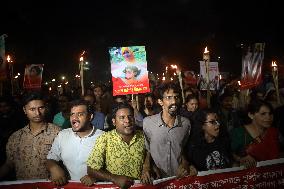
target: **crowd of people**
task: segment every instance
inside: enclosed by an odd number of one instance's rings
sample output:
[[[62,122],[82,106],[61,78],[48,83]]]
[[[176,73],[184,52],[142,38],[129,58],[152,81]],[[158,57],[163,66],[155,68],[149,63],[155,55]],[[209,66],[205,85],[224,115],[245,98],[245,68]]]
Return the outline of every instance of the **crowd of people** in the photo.
[[[110,91],[106,90],[100,85],[96,85],[84,95],[76,98],[64,93],[56,96],[45,95],[38,91],[30,91],[25,93],[19,98],[12,99],[7,97],[0,97],[0,129],[1,155],[0,180],[50,179],[53,184],[60,186],[67,184],[69,180],[81,181],[85,185],[90,186],[99,181],[110,181],[122,188],[129,188],[136,180],[140,180],[144,184],[151,184],[156,179],[174,176],[179,177],[197,175],[198,171],[214,170],[240,166],[247,168],[255,167],[258,161],[275,159],[283,157],[283,134],[284,122],[282,114],[284,106],[273,99],[273,94],[261,94],[256,90],[252,91],[244,106],[241,102],[240,93],[229,87],[224,87],[222,91],[212,92],[210,103],[206,102],[205,92],[189,87],[182,92],[178,83],[172,82],[165,82],[157,86],[151,93],[139,94],[138,102],[130,95],[112,96]]]

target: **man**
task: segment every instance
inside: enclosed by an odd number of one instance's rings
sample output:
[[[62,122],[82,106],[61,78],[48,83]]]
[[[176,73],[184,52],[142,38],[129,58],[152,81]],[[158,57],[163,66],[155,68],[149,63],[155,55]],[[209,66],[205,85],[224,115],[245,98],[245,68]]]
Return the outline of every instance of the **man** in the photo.
[[[96,99],[94,95],[91,94],[87,94],[82,98],[87,101],[92,105],[94,110],[93,114],[92,125],[97,129],[104,130],[107,128],[104,128],[105,116],[104,114],[95,110],[96,103]]]
[[[177,115],[179,104],[180,106],[180,88],[173,83],[165,83],[160,86],[159,91],[158,103],[162,106],[162,112],[158,114],[150,116],[144,118],[143,123],[143,131],[144,131],[146,140],[145,143],[147,151],[147,154],[143,168],[142,179],[141,177],[143,183],[151,183],[151,172],[154,167],[150,165],[151,159],[158,169],[155,172],[157,177],[184,176],[189,174],[189,166],[183,155],[182,150],[189,136],[190,132],[190,123],[188,119],[184,117]]]
[[[0,171],[0,179],[2,178],[14,169],[16,173],[16,177],[18,180],[23,179],[42,179],[48,177],[48,173],[45,167],[47,154],[51,147],[52,142],[57,135],[60,130],[60,128],[52,124],[45,121],[46,108],[45,103],[41,94],[36,92],[31,92],[26,95],[23,100],[23,109],[29,121],[28,125],[12,134],[8,141],[6,149],[6,153],[7,157],[6,162],[1,166]]]
[[[112,113],[112,118],[113,124],[116,129],[105,133],[99,137],[91,154],[88,159],[87,163],[88,167],[88,175],[97,179],[106,181],[110,181],[122,188],[129,188],[133,184],[133,180],[140,178],[145,152],[144,145],[144,140],[143,131],[135,129],[134,120],[134,115],[133,108],[129,104],[125,103],[117,103],[114,107]]]
[[[67,176],[65,173],[64,169],[60,166],[59,161],[62,161],[68,172],[72,180],[80,181],[84,184],[88,186],[92,185],[96,181],[87,175],[87,168],[86,161],[91,151],[96,140],[104,131],[99,130],[92,126],[91,121],[93,117],[93,108],[87,101],[83,100],[76,100],[71,103],[71,109],[70,120],[72,128],[65,129],[61,131],[55,139],[49,152],[47,158],[47,168],[50,173],[51,177],[51,181],[56,185],[63,185],[67,183]]]
[[[63,129],[70,128],[71,126],[70,119],[69,121],[70,113],[70,109],[69,105],[70,101],[70,97],[69,96],[65,94],[61,94],[58,98],[58,103],[60,112],[59,112],[55,115],[54,115],[53,119],[53,123],[59,126]]]

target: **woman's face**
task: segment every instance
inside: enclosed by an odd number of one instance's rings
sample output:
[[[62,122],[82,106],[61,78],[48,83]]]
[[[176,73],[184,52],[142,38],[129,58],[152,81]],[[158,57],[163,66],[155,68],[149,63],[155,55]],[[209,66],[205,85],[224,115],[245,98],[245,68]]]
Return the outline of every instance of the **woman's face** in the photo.
[[[215,138],[218,137],[219,133],[220,125],[217,118],[217,114],[215,113],[209,113],[207,116],[207,118],[203,125],[203,130],[206,138],[206,136],[207,136]]]
[[[31,68],[30,71],[30,76],[36,76],[37,74],[37,72],[35,68]]]
[[[253,114],[249,114],[251,119],[254,121],[252,122],[258,126],[265,128],[267,128],[271,126],[273,121],[273,115],[269,108],[266,106],[261,106],[258,112],[257,112]]]
[[[198,100],[196,99],[193,99],[189,100],[186,104],[187,110],[193,112],[197,110],[198,106]]]
[[[135,72],[134,71],[130,69],[126,69],[125,72],[125,77],[126,79],[130,79],[135,77]]]

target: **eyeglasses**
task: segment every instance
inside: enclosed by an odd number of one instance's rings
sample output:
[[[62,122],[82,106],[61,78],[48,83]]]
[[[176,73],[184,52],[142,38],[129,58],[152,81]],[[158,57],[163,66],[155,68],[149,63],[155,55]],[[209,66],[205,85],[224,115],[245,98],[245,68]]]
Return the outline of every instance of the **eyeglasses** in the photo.
[[[167,100],[171,100],[175,99],[175,100],[179,99],[179,96],[166,96],[162,97],[165,98]]]
[[[213,125],[220,125],[219,121],[215,120],[210,120],[212,121],[203,122],[206,123],[211,123]]]

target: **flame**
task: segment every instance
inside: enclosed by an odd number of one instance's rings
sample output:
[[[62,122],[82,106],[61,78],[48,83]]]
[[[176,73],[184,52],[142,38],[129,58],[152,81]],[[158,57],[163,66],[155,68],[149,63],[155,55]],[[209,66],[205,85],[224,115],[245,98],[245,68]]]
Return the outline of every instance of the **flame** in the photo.
[[[7,60],[9,63],[11,59],[9,55],[7,56]]]
[[[82,55],[79,60],[82,62],[84,58],[83,57]]]
[[[272,67],[277,67],[276,61],[272,61]]]
[[[172,70],[173,69],[177,69],[177,65],[171,65]]]
[[[241,82],[239,81],[238,80],[238,85],[241,86]]]
[[[204,51],[204,53],[209,53],[208,49],[207,51],[207,45]]]

